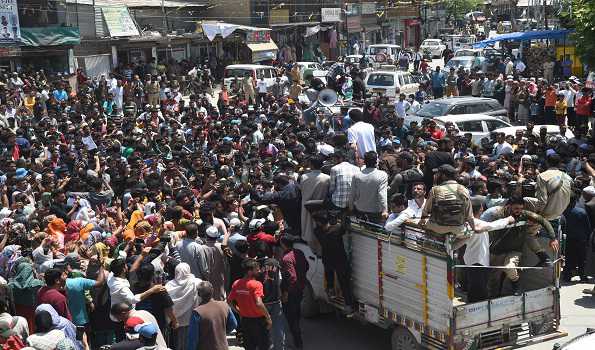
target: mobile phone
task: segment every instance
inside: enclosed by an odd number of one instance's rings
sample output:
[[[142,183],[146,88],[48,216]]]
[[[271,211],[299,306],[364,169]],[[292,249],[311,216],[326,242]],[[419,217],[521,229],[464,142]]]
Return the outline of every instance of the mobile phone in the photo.
[[[85,327],[83,326],[76,326],[76,340],[81,341],[83,340],[83,336],[85,332]]]

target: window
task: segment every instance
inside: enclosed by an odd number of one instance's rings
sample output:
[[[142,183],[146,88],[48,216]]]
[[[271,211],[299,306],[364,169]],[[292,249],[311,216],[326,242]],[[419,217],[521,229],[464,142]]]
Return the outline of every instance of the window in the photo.
[[[250,75],[250,71],[246,69],[226,69],[225,72],[225,77],[228,78],[232,78],[236,77],[241,78],[245,76],[246,75]]]
[[[399,82],[399,86],[401,86],[401,87],[405,85],[404,79],[402,74],[399,74],[398,76]]]
[[[460,131],[464,133],[465,132],[483,132],[483,128],[482,121],[480,120],[475,120],[471,121],[459,122],[456,123]]]
[[[368,85],[377,86],[393,86],[395,82],[394,77],[394,75],[390,74],[374,74],[374,73],[369,76],[367,83]]]
[[[465,105],[454,105],[449,112],[449,114],[465,114],[466,112],[466,110]]]
[[[413,83],[411,81],[411,75],[409,74],[405,74],[404,73],[403,78],[405,84],[409,84]]]
[[[476,104],[466,105],[466,112],[467,114],[471,114],[482,113],[490,110],[490,108],[488,104],[483,102]]]
[[[499,120],[486,120],[487,127],[490,132],[497,129],[506,127],[510,126]]]

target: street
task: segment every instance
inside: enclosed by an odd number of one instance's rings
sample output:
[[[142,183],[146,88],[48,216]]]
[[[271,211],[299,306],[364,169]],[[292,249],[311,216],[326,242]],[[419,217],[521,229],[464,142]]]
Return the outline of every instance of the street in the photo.
[[[338,317],[334,314],[326,314],[310,319],[304,319],[302,325],[304,340],[304,349],[310,350],[327,349],[354,350],[369,349],[380,350],[391,349],[390,338],[390,332],[371,325],[364,324],[358,321]],[[557,339],[529,346],[522,348],[529,350],[551,350],[555,343],[563,343],[585,332],[586,328],[595,326],[594,318],[595,298],[582,293],[583,288],[592,288],[592,284],[577,283],[561,287],[561,306],[562,320],[560,329],[568,333],[567,337]],[[234,350],[241,350],[241,347],[230,347]]]

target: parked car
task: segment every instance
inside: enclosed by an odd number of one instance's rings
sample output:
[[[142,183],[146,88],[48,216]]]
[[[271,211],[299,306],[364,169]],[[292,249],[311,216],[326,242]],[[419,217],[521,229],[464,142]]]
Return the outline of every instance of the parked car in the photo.
[[[547,133],[548,137],[560,135],[560,129],[558,125],[535,125],[533,129],[533,134],[538,137],[540,129],[544,126],[547,128]],[[516,130],[521,130],[525,131],[527,127],[523,126],[512,126],[508,127],[503,127],[492,131],[500,133],[502,132],[506,134],[507,136],[512,135],[512,136],[516,135]],[[565,137],[569,139],[574,138],[574,133],[568,128],[565,133]]]
[[[441,57],[443,52],[446,48],[446,46],[441,39],[425,39],[420,46],[420,48],[424,55],[424,57],[434,58],[437,57],[437,58]]]
[[[263,75],[268,87],[270,87],[274,84],[277,73],[274,67],[270,66],[259,65],[249,64],[239,64],[237,65],[230,65],[225,68],[224,75],[224,83],[227,88],[229,88],[234,80],[238,79],[238,81],[241,81],[245,75],[251,75],[255,82]]]
[[[369,94],[381,94],[393,98],[398,97],[398,93],[415,94],[419,88],[419,84],[412,77],[411,73],[402,71],[395,71],[383,70],[381,71],[374,71],[368,74],[365,80],[366,92]]]
[[[463,96],[456,97],[437,99],[423,105],[421,109],[417,111],[414,115],[409,116],[410,121],[420,121],[426,118],[434,118],[449,115],[474,114],[480,114],[493,116],[508,123],[507,110],[495,99],[479,97],[474,97]]]
[[[401,46],[397,45],[389,44],[376,44],[372,45],[369,45],[367,51],[367,55],[374,57],[374,61],[380,64],[386,63],[390,60],[396,62],[398,58],[399,54],[401,50]]]
[[[451,68],[459,69],[461,67],[469,71],[473,68],[478,68],[481,70],[484,63],[486,61],[485,57],[479,57],[479,66],[475,66],[475,56],[460,56],[451,58],[444,67],[447,72]]]
[[[473,142],[479,144],[482,138],[488,137],[493,130],[500,128],[512,127],[510,126],[512,125],[496,117],[483,114],[464,114],[462,115],[450,115],[441,117],[437,117],[433,119],[438,126],[444,126],[447,122],[452,122],[458,130],[460,134],[471,133]]]
[[[473,56],[477,53],[478,56],[483,57],[483,49],[463,48],[461,49],[459,49],[454,53],[454,57],[468,56],[472,57]]]
[[[300,70],[301,80],[308,84],[310,80],[314,77],[326,80],[326,76],[327,72],[320,63],[316,62],[296,62]]]

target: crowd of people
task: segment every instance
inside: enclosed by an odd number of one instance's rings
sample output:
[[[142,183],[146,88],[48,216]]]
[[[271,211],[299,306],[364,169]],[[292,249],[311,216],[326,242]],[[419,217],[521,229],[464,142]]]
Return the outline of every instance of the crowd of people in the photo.
[[[406,123],[406,114],[388,111],[385,97],[366,102],[360,67],[339,62],[332,66],[329,82],[341,98],[362,102],[363,108],[344,106],[333,116],[302,100],[303,93],[317,95],[320,81],[304,87],[296,67],[279,66],[277,84],[268,89],[248,75],[234,88],[215,93],[216,81],[207,66],[157,66],[153,60],[145,65],[123,66],[106,77],[88,78],[81,69],[73,77],[26,70],[0,75],[0,198],[2,206],[0,213],[0,341],[4,349],[141,349],[228,349],[227,335],[235,329],[237,342],[249,350],[302,348],[300,305],[307,287],[308,260],[294,244],[307,244],[324,262],[328,298],[340,299],[348,316],[356,304],[350,288],[349,260],[342,241],[351,214],[397,231],[408,220],[420,219],[423,226],[437,233],[459,235],[466,265],[504,265],[514,293],[520,293],[518,266],[525,242],[537,256],[541,267],[552,264],[551,255],[536,239],[543,226],[553,250],[558,250],[559,227],[567,234],[565,279],[570,280],[574,273],[585,279],[585,256],[595,218],[595,155],[587,121],[592,119],[590,92],[576,81],[558,83],[519,78],[516,71],[504,80],[497,76],[451,71],[444,75],[437,67],[429,79],[435,99],[445,94],[497,97],[509,110],[511,119],[527,125],[514,136],[492,135],[477,145],[451,123],[442,129],[429,119],[420,125]],[[467,288],[469,301],[488,299],[482,274],[472,269]],[[524,219],[533,224],[531,230],[512,230],[491,246],[487,232]],[[572,138],[533,128],[544,120],[575,131]],[[428,97],[421,94],[397,100],[395,110],[408,112],[413,102],[422,103]],[[472,228],[477,234],[463,235]]]

